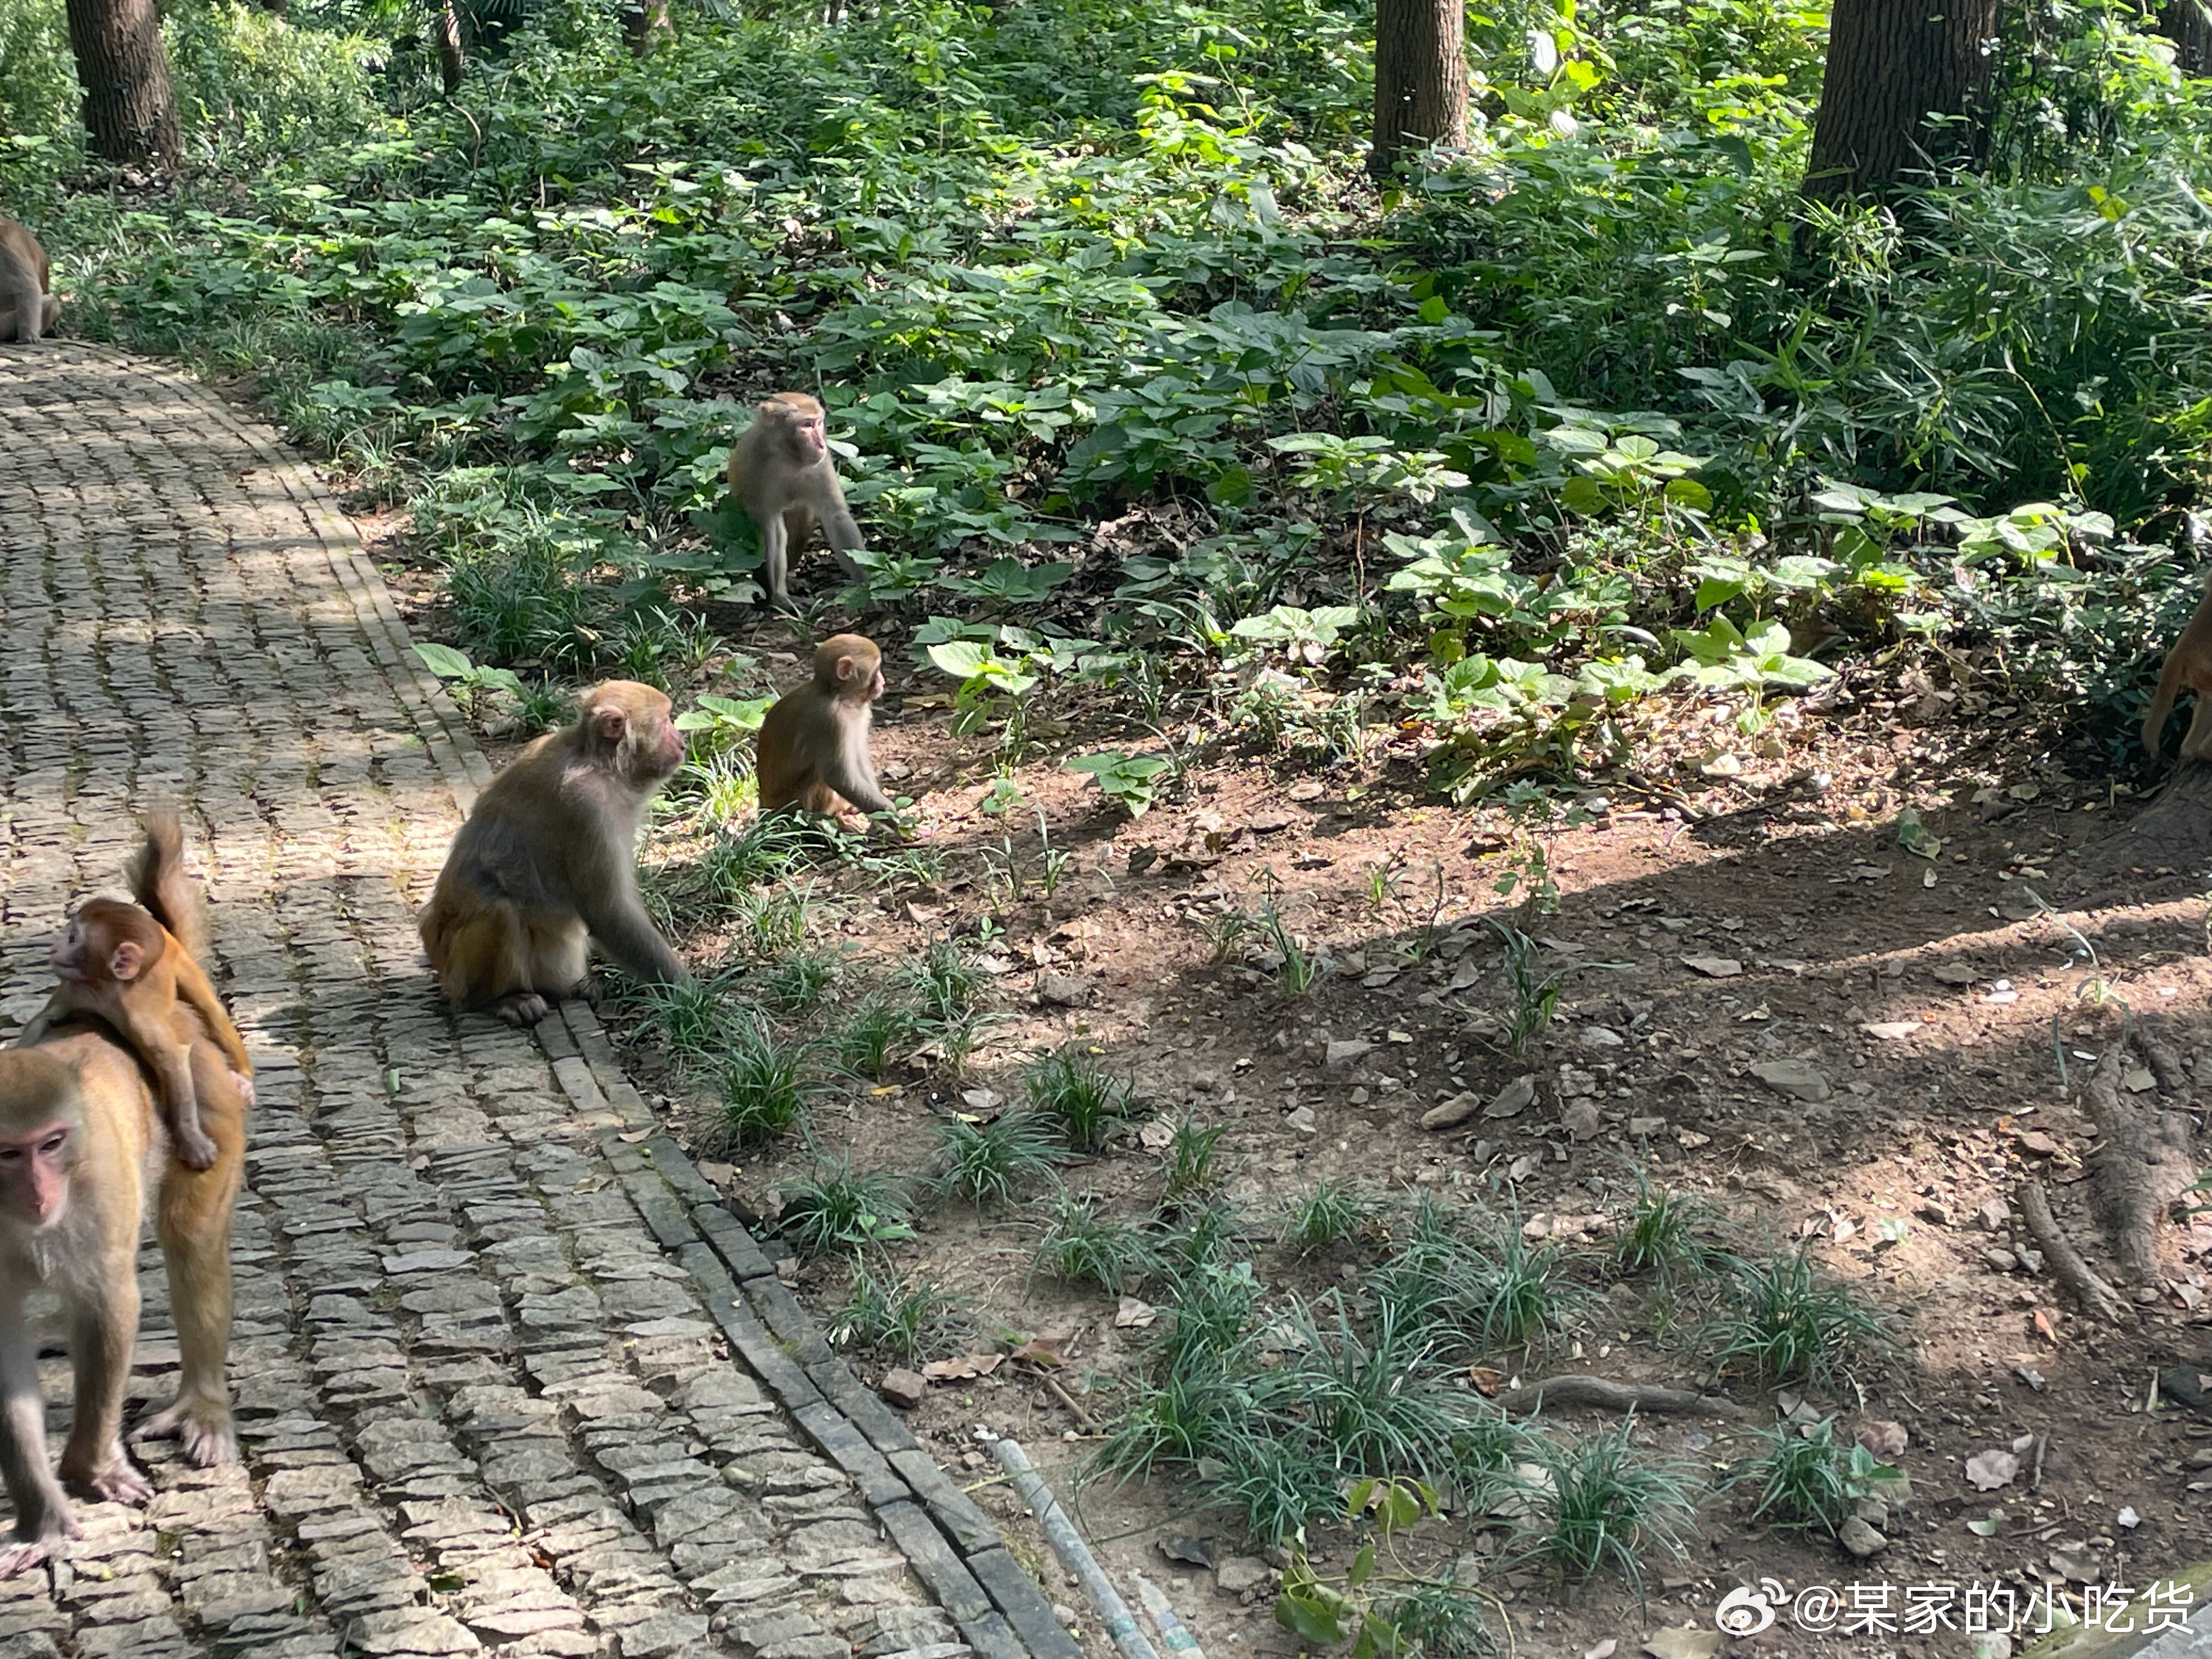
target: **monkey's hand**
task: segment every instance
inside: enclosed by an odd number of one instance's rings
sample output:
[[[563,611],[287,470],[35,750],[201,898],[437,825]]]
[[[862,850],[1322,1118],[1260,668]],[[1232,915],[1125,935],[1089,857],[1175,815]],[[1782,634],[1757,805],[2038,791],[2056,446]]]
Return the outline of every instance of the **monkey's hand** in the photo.
[[[253,1081],[250,1076],[233,1070],[229,1074],[240,1094],[243,1106],[250,1109],[254,1105],[256,1097]]]
[[[155,1491],[149,1479],[119,1452],[106,1467],[89,1476],[83,1484],[87,1490],[102,1500],[137,1505],[148,1502]]]
[[[52,1537],[15,1542],[0,1549],[0,1581],[10,1577],[52,1559],[58,1544],[65,1537],[81,1536],[81,1529],[72,1522],[65,1522],[64,1529]]]

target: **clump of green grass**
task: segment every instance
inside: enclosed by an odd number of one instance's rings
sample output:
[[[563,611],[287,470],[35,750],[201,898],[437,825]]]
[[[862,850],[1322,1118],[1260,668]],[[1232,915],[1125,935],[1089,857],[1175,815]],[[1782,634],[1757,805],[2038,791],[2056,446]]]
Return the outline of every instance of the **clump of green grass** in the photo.
[[[806,1013],[818,1006],[839,976],[843,964],[836,954],[820,950],[802,949],[794,951],[775,964],[763,981],[767,991],[782,1010],[790,1013]]]
[[[1731,1259],[1725,1251],[1698,1237],[1698,1229],[1710,1224],[1713,1218],[1710,1207],[1696,1198],[1653,1186],[1639,1170],[1638,1200],[1614,1240],[1611,1253],[1614,1267],[1622,1273],[1653,1272],[1668,1279],[1694,1276],[1726,1266]]]
[[[805,943],[817,908],[811,889],[801,889],[787,882],[747,892],[738,898],[732,908],[754,956],[775,960],[798,951]]]
[[[1731,1308],[1708,1330],[1705,1346],[1717,1369],[1741,1365],[1765,1382],[1831,1386],[1869,1352],[1896,1346],[1896,1336],[1887,1318],[1863,1304],[1848,1285],[1816,1268],[1807,1247],[1763,1261],[1744,1261],[1735,1266]]]
[[[903,1241],[913,1237],[910,1207],[897,1177],[887,1170],[856,1171],[845,1157],[819,1161],[811,1171],[779,1186],[783,1206],[779,1222],[780,1231],[804,1256],[811,1257],[834,1252],[856,1252]]]
[[[1157,1256],[1144,1231],[1129,1223],[1103,1217],[1092,1201],[1063,1192],[1054,1198],[1048,1226],[1035,1255],[1037,1268],[1070,1285],[1091,1285],[1110,1294],[1121,1294],[1143,1281],[1157,1267]]]
[[[640,983],[635,990],[651,1024],[658,1029],[673,1059],[685,1066],[699,1066],[709,1061],[726,1037],[733,1022],[728,975],[699,978],[689,983]]]
[[[974,1327],[963,1300],[924,1273],[900,1279],[861,1262],[854,1267],[848,1301],[829,1321],[830,1339],[841,1346],[859,1346],[908,1363],[915,1363],[957,1346],[973,1334]]]
[[[1255,928],[1267,942],[1265,954],[1278,988],[1291,996],[1303,996],[1310,992],[1328,971],[1328,963],[1293,931],[1272,898],[1264,902],[1256,917]]]
[[[835,1038],[838,1064],[851,1074],[881,1081],[893,1057],[913,1048],[921,1039],[920,1018],[909,1005],[890,994],[878,991],[860,1002]]]
[[[803,863],[808,848],[805,823],[792,815],[780,813],[755,817],[735,832],[718,835],[702,854],[695,868],[710,899],[726,910],[733,910],[755,890],[783,882]],[[719,788],[735,788],[720,769],[710,781]],[[734,808],[736,802],[725,794],[724,802]],[[750,773],[743,780],[750,785]]]
[[[1756,1481],[1760,1492],[1753,1513],[1783,1528],[1836,1533],[1862,1499],[1879,1495],[1882,1483],[1897,1479],[1897,1474],[1857,1442],[1838,1442],[1836,1434],[1836,1418],[1832,1415],[1808,1430],[1786,1421],[1759,1433],[1761,1450],[1730,1474],[1729,1485]]]
[[[1547,1559],[1567,1581],[1578,1583],[1608,1567],[1617,1571],[1640,1591],[1642,1587],[1641,1554],[1649,1547],[1678,1556],[1694,1510],[1693,1471],[1686,1464],[1644,1460],[1632,1445],[1636,1422],[1632,1414],[1614,1430],[1564,1442],[1546,1437],[1531,1442],[1526,1454],[1543,1474],[1522,1484],[1521,1497],[1530,1518],[1529,1537],[1522,1553]]]
[[[975,1010],[988,977],[975,957],[951,939],[940,938],[932,940],[921,957],[912,963],[908,972],[909,983],[924,1019],[936,1025],[953,1025],[969,1018]]]
[[[1383,1599],[1375,1611],[1394,1634],[1390,1651],[1407,1659],[1484,1659],[1505,1649],[1492,1619],[1491,1602],[1468,1585],[1431,1581]]]
[[[1375,1208],[1370,1200],[1349,1185],[1322,1179],[1294,1197],[1285,1216],[1284,1242],[1303,1255],[1310,1255],[1354,1241],[1364,1232],[1372,1220]]]
[[[1475,1267],[1474,1310],[1481,1343],[1485,1348],[1534,1347],[1554,1331],[1564,1331],[1578,1295],[1564,1277],[1565,1256],[1554,1244],[1529,1245],[1517,1227],[1507,1226],[1488,1255]]]
[[[974,1123],[959,1117],[948,1118],[939,1125],[938,1157],[942,1170],[939,1179],[945,1189],[980,1207],[1008,1204],[1025,1183],[1049,1177],[1063,1153],[1048,1128],[1026,1113],[1008,1112],[988,1123]]]
[[[1224,1124],[1201,1128],[1188,1115],[1176,1124],[1164,1160],[1166,1197],[1172,1201],[1210,1193],[1219,1186],[1224,1174],[1217,1166],[1220,1147],[1230,1126]]]
[[[1126,1125],[1134,1102],[1133,1080],[1109,1071],[1091,1054],[1073,1049],[1046,1056],[1032,1063],[1024,1073],[1024,1085],[1031,1110],[1059,1127],[1072,1146],[1081,1151],[1095,1151]]]
[[[748,1011],[727,1024],[720,1057],[722,1106],[708,1140],[710,1150],[726,1152],[777,1139],[805,1121],[816,1086],[808,1076],[809,1046],[785,1037],[757,1012]]]
[[[1494,919],[1492,923],[1502,940],[1506,981],[1513,1000],[1506,1018],[1508,1047],[1518,1056],[1530,1042],[1543,1035],[1553,1021],[1567,977],[1565,969],[1544,974],[1538,968],[1539,947],[1535,940],[1516,927]]]

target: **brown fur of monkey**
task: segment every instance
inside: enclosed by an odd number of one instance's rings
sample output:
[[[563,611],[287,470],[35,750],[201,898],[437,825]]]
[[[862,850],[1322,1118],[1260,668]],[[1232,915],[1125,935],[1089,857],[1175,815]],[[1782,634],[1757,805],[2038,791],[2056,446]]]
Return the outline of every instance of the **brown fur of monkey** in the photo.
[[[665,695],[638,682],[610,681],[584,692],[577,724],[537,739],[492,781],[457,836],[418,926],[428,958],[447,998],[456,1007],[486,1007],[510,1024],[532,1025],[585,980],[590,942],[633,975],[660,982],[687,981],[690,976],[642,907],[636,880],[636,841],[649,801],[680,764],[684,750]]]
[[[27,343],[38,343],[43,333],[54,330],[58,317],[58,301],[52,295],[49,258],[39,240],[23,224],[0,213],[0,341],[19,340]]]
[[[764,813],[793,806],[810,812],[835,814],[846,805],[868,813],[896,811],[878,785],[869,748],[873,703],[884,692],[880,649],[864,635],[840,635],[823,641],[814,653],[811,680],[782,696],[768,710],[758,735],[757,771],[761,809]]]
[[[2153,700],[2143,720],[2141,735],[2143,747],[2153,759],[2160,757],[2162,732],[2179,691],[2185,688],[2196,693],[2197,700],[2191,724],[2179,748],[2185,759],[2212,759],[2212,578],[2208,578],[2207,592],[2166,656]]]
[[[0,1550],[0,1577],[33,1565],[77,1530],[64,1487],[99,1500],[143,1502],[151,1489],[125,1450],[120,1425],[140,1308],[136,1263],[150,1176],[159,1169],[155,1228],[164,1254],[183,1367],[177,1399],[133,1431],[133,1440],[176,1434],[188,1459],[201,1467],[234,1460],[237,1452],[225,1371],[231,1316],[230,1223],[242,1169],[246,1107],[209,1034],[191,1044],[204,1123],[218,1147],[214,1166],[198,1172],[160,1157],[155,1104],[135,1053],[100,1029],[74,1022],[52,1030],[37,1046],[0,1050],[0,1465],[16,1515],[15,1543]],[[72,1427],[56,1473],[47,1464],[35,1342],[22,1318],[22,1297],[36,1286],[58,1294],[67,1323],[74,1386]],[[161,894],[183,886],[182,869],[143,855],[133,892],[194,956],[204,940],[186,918],[162,908]],[[198,1022],[188,1004],[179,1018]]]
[[[759,404],[753,424],[735,441],[726,467],[727,486],[759,532],[771,603],[788,607],[788,560],[805,550],[817,520],[847,574],[857,580],[862,573],[847,550],[865,547],[865,540],[846,503],[834,458],[827,445],[825,410],[818,399],[800,392],[777,392]]]
[[[245,1047],[203,970],[151,914],[137,905],[94,899],[81,906],[53,952],[52,963],[64,981],[18,1039],[25,1046],[36,1042],[52,1025],[77,1016],[95,1015],[118,1031],[156,1076],[158,1100],[177,1156],[191,1169],[205,1170],[214,1164],[217,1149],[202,1128],[191,1060],[192,1039],[202,1030],[217,1044],[250,1100],[252,1065]],[[197,1027],[178,1022],[179,1000],[199,1016]]]

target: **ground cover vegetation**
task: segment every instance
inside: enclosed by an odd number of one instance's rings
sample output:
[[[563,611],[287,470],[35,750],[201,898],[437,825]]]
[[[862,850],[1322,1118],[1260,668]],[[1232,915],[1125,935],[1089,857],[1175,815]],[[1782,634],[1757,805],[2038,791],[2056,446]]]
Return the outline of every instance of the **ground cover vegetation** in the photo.
[[[1165,1110],[1094,1043],[1034,1042],[993,1090],[970,1067],[1004,1024],[1005,927],[1082,871],[1022,769],[1065,759],[1116,822],[1185,796],[1195,767],[1227,751],[1340,770],[1396,756],[1413,796],[1505,814],[1492,1046],[1516,1059],[1545,1042],[1568,977],[1533,935],[1558,898],[1547,847],[1599,788],[1679,799],[1646,772],[1645,741],[1689,708],[1778,755],[1792,696],[1842,673],[1919,665],[2051,716],[2117,760],[2156,653],[2192,605],[2212,368],[2204,285],[2212,101],[2133,8],[2051,1],[2006,9],[1979,165],[1869,204],[1802,193],[1827,17],[1770,0],[1516,1],[1468,14],[1477,118],[1465,148],[1365,173],[1374,11],[1326,0],[994,7],[926,0],[844,14],[687,9],[639,56],[616,9],[572,0],[463,8],[469,71],[445,96],[430,19],[410,9],[295,4],[288,15],[185,0],[167,15],[187,167],[161,188],[92,167],[78,138],[58,0],[0,0],[0,195],[54,250],[71,326],[237,376],[405,533],[395,553],[425,583],[426,662],[495,738],[547,725],[573,685],[616,673],[682,692],[692,754],[662,813],[648,899],[702,969],[698,986],[629,996],[623,1014],[698,1109],[690,1139],[707,1159],[788,1158],[773,1220],[799,1257],[838,1266],[836,1336],[890,1363],[960,1355],[988,1322],[911,1253],[930,1212],[1018,1224],[1024,1271],[1127,1310],[1142,1357],[1085,1420],[1101,1489],[1170,1476],[1278,1557],[1281,1621],[1303,1639],[1455,1656],[1502,1640],[1501,1583],[1645,1584],[1716,1493],[1757,1523],[1831,1537],[1879,1504],[1893,1470],[1808,1406],[1699,1463],[1656,1452],[1639,1424],[1580,1431],[1504,1409],[1514,1380],[1636,1324],[1711,1382],[1837,1395],[1901,1362],[1901,1322],[1790,1242],[1737,1225],[1633,1167],[1607,1185],[1611,1242],[1587,1249],[1529,1232],[1506,1185],[1443,1196],[1328,1176],[1251,1201],[1221,1122]],[[872,842],[754,815],[747,749],[772,690],[755,645],[757,547],[720,481],[748,404],[783,386],[820,391],[869,544],[857,585],[802,577],[803,632],[856,621],[902,659],[909,708],[937,702],[1003,836],[970,847]],[[1339,967],[1271,884],[1190,915],[1216,957],[1294,1007]],[[895,1170],[855,1162],[830,1114],[916,1073],[938,1083],[932,1139]],[[1418,964],[1449,961],[1445,878],[1385,860],[1369,872],[1370,915]],[[898,964],[846,948],[855,919],[896,902],[944,926]],[[1093,1191],[1093,1166],[1143,1152],[1136,1191]],[[1426,1545],[1447,1521],[1475,1522],[1467,1549]],[[1043,1340],[1015,1348],[1040,1373],[1066,1364]]]

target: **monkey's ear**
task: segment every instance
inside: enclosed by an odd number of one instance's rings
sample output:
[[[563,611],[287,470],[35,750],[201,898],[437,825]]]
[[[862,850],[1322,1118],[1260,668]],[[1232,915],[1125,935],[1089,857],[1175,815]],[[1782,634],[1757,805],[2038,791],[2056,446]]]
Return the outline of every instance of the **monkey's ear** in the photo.
[[[595,735],[603,742],[611,745],[619,744],[628,733],[629,721],[623,710],[615,707],[603,707],[593,711],[591,717]]]
[[[141,946],[134,941],[124,940],[117,943],[111,951],[108,965],[111,976],[120,981],[128,981],[137,975],[144,963],[144,953]]]

